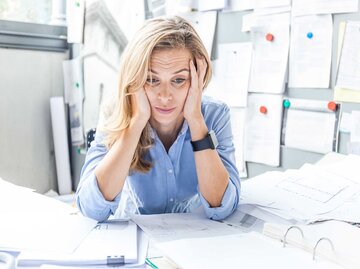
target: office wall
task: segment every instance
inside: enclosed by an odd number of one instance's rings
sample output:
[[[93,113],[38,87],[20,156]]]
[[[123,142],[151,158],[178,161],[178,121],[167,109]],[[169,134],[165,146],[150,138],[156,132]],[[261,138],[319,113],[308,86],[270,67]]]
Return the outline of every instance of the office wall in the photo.
[[[0,177],[16,184],[32,188],[42,193],[52,189],[57,190],[56,172],[51,123],[49,97],[54,96],[63,96],[63,82],[62,61],[68,58],[67,53],[38,51],[32,50],[8,49],[0,48]]]
[[[336,74],[336,61],[339,23],[345,20],[360,20],[360,11],[356,13],[338,14],[333,15],[333,35],[332,60],[330,89],[315,89],[287,88],[285,94],[290,97],[320,100],[333,100],[333,88],[335,84]],[[323,155],[318,153],[314,153],[281,146],[281,166],[276,168],[261,164],[247,162],[248,176],[251,177],[270,170],[284,170],[290,168],[298,168],[306,162],[313,163],[319,160]],[[215,45],[222,43],[243,42],[250,41],[250,34],[241,32],[242,24],[242,16],[248,12],[240,12],[224,13],[220,12],[218,15],[218,21],[215,41]],[[339,152],[346,154],[347,152],[347,143],[349,140],[349,135],[340,133],[339,138]],[[343,103],[342,108],[344,112],[349,112],[353,110],[360,110],[360,104],[352,103]],[[216,57],[216,49],[213,49],[213,57]]]

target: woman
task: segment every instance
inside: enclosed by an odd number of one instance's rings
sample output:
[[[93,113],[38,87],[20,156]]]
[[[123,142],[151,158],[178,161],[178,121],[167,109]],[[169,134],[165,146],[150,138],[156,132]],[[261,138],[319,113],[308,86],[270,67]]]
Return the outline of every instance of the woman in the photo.
[[[217,220],[225,218],[235,210],[239,201],[240,183],[239,176],[235,164],[229,109],[225,104],[202,96],[203,89],[207,86],[211,76],[211,62],[204,46],[194,28],[186,21],[179,17],[150,19],[138,32],[123,53],[120,66],[120,79],[118,95],[111,113],[98,129],[95,140],[87,154],[77,192],[77,204],[83,214],[99,221],[105,220],[117,210],[122,218],[128,213],[151,214],[174,212],[190,212],[202,205],[208,217]]]

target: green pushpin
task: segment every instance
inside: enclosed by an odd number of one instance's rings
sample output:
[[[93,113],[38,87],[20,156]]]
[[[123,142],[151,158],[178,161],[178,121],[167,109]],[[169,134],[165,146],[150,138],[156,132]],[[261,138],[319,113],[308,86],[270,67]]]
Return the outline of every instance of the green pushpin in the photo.
[[[75,1],[77,2],[75,3],[77,7],[80,7],[80,2],[79,1]]]
[[[286,108],[289,108],[290,106],[290,101],[287,99],[286,98],[283,102],[283,106]]]
[[[77,147],[77,153],[80,154],[81,152],[81,151],[80,147]]]
[[[79,88],[80,85],[77,81],[75,85],[77,87],[75,88]]]

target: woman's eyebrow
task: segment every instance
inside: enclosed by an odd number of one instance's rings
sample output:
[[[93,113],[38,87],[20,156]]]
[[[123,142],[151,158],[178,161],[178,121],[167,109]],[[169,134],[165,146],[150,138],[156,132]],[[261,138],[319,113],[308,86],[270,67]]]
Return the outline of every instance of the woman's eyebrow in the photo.
[[[175,72],[173,73],[176,74],[177,74],[184,71],[190,72],[189,69],[185,68],[182,69]]]

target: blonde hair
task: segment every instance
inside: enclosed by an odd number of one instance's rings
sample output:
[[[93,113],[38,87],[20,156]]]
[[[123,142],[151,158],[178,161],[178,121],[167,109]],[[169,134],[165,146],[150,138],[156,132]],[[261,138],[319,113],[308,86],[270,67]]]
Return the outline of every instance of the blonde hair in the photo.
[[[121,56],[118,93],[110,113],[99,128],[106,135],[104,143],[108,149],[114,144],[122,130],[128,128],[132,115],[131,95],[143,86],[146,82],[150,65],[151,55],[154,50],[173,49],[188,49],[194,58],[204,58],[207,63],[207,67],[206,74],[204,78],[204,89],[210,81],[211,75],[211,62],[207,52],[199,36],[189,22],[179,16],[175,16],[170,18],[157,18],[147,21],[143,27],[136,33],[134,38],[127,46]],[[149,149],[153,143],[150,133],[149,123],[143,130],[131,163],[130,170],[142,172],[147,172],[152,168],[152,163],[144,158]]]

